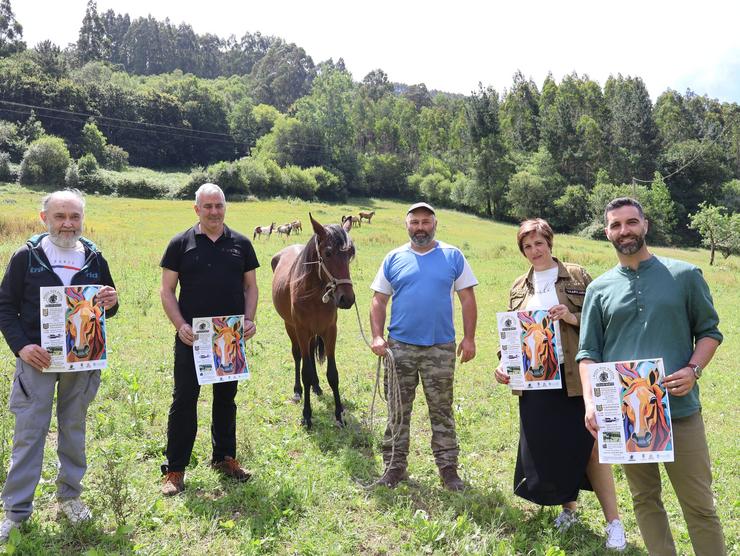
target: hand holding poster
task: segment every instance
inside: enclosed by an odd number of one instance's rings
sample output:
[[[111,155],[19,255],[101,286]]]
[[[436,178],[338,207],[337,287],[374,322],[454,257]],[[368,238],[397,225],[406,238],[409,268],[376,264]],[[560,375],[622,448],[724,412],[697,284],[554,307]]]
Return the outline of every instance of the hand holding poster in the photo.
[[[548,310],[539,310],[497,313],[497,318],[501,349],[501,362],[503,370],[510,376],[509,387],[514,390],[558,389],[562,387],[558,346],[560,342],[559,323],[548,316]]]
[[[244,332],[244,315],[233,315],[231,316],[194,318],[192,326],[195,337],[193,345],[193,353],[198,383],[201,385],[229,381],[248,379],[250,375],[246,359]]]
[[[665,376],[662,358],[655,359],[620,362],[597,363],[588,365],[590,380],[599,428],[598,435],[599,463],[639,463],[674,462],[671,419],[668,395],[662,382]]]
[[[107,359],[105,311],[97,299],[97,294],[102,286],[96,285],[84,286],[60,286],[40,288],[40,314],[41,346],[51,355],[51,366],[43,372],[64,372],[93,370],[107,367]]]

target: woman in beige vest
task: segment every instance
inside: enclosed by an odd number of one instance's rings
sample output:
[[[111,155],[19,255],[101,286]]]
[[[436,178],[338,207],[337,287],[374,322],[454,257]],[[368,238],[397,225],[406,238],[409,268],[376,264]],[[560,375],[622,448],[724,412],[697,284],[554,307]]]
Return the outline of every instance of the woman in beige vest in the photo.
[[[552,256],[553,231],[544,219],[522,221],[517,237],[519,249],[531,264],[529,271],[515,280],[510,290],[509,311],[546,309],[550,318],[559,322],[561,340],[558,355],[563,383],[560,390],[514,391],[519,397],[520,435],[514,482],[514,494],[541,505],[562,505],[563,510],[555,521],[555,526],[563,532],[577,521],[576,508],[579,489],[594,490],[600,502],[607,521],[607,548],[622,550],[626,547],[625,533],[618,514],[614,482],[610,466],[599,464],[597,450],[593,438],[584,426],[584,406],[576,356],[577,351],[581,309],[587,285],[592,281],[590,275],[579,265],[560,262]],[[500,365],[495,372],[496,380],[503,385],[510,381]]]

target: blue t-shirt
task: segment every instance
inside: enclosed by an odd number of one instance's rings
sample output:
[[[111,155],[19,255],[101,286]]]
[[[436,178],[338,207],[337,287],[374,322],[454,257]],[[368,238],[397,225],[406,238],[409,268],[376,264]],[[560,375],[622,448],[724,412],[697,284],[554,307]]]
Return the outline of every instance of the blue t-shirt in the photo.
[[[452,342],[456,339],[453,321],[453,291],[458,291],[479,284],[460,249],[438,241],[436,247],[425,253],[418,253],[407,244],[391,251],[385,258],[370,289],[392,296],[391,319],[388,329],[390,338],[409,344],[427,346]]]

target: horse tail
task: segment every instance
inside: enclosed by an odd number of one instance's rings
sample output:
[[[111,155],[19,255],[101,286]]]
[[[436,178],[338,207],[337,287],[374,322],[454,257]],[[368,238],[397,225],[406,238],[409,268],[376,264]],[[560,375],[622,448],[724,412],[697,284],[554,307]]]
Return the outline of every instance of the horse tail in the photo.
[[[314,354],[315,360],[322,364],[324,363],[326,358],[324,340],[319,336],[315,336],[314,341],[312,342],[314,349]]]

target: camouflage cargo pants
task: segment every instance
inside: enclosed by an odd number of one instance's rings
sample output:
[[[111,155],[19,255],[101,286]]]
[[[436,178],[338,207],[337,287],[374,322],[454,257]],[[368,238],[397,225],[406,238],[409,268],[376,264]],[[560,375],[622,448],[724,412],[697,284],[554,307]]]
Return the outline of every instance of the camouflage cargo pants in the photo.
[[[455,429],[455,423],[452,408],[455,359],[455,343],[438,344],[433,346],[417,346],[389,339],[388,344],[394,355],[400,386],[403,416],[400,432],[395,442],[395,448],[392,464],[390,460],[393,446],[390,429],[386,429],[383,445],[383,457],[386,467],[406,469],[410,438],[410,418],[420,376],[428,407],[432,431],[431,446],[437,466],[441,468],[450,465],[457,465],[459,449]],[[387,392],[387,372],[385,382]]]

